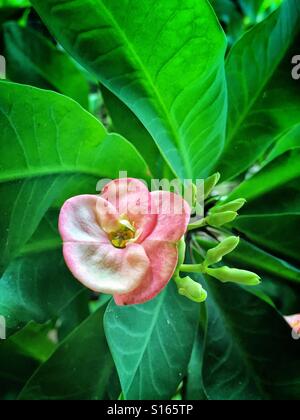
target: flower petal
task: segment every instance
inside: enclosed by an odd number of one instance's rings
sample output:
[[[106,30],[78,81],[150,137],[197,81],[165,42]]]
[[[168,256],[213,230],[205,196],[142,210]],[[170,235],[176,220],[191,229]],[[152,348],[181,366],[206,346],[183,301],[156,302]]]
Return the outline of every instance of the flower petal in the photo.
[[[186,232],[190,217],[191,209],[187,202],[182,198],[179,195],[164,191],[151,192],[152,213],[154,210],[158,215],[156,225],[155,227],[147,239],[153,240],[170,241],[174,241],[176,242],[180,240]]]
[[[117,305],[124,305],[141,304],[154,298],[168,283],[174,274],[178,260],[178,252],[176,243],[147,240],[143,242],[143,246],[151,263],[151,270],[148,276],[145,276],[142,283],[130,293],[124,294],[115,294],[114,298]]]
[[[80,195],[72,198],[66,201],[61,210],[59,218],[59,230],[63,240],[65,242],[109,243],[109,239],[105,233],[101,228],[99,224],[96,208],[97,206],[97,201],[99,197],[95,195]]]
[[[285,319],[291,327],[293,329],[298,333],[300,334],[300,314],[295,314],[297,315],[293,315],[284,317]]]
[[[117,210],[111,203],[99,196],[97,196],[96,207],[96,216],[99,223],[101,227],[105,232],[109,234],[109,233],[117,231],[120,227],[119,214]]]
[[[64,243],[63,250],[65,261],[73,275],[84,285],[95,292],[111,294],[120,293],[128,293],[137,288],[148,276],[149,272],[150,262],[142,246],[135,244],[130,244],[124,249],[117,249],[110,244],[78,243]]]
[[[137,179],[130,178],[118,179],[111,182],[104,187],[101,197],[111,203],[117,210],[120,216],[125,214],[129,220],[140,233],[139,238],[137,242],[140,243],[147,237],[154,228],[157,218],[156,214],[151,214],[151,203],[150,194],[145,184]]]

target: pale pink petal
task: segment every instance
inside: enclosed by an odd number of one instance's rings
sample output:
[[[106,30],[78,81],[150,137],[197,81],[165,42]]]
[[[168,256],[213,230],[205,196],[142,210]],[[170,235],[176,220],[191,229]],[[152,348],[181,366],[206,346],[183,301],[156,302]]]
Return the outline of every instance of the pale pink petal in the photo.
[[[285,319],[291,327],[293,329],[298,333],[300,334],[300,314],[295,314],[297,315],[293,315],[284,317]]]
[[[74,243],[69,242],[64,244],[63,250],[66,263],[73,275],[84,285],[88,288],[96,292],[109,294],[120,293],[128,293],[135,289],[147,278],[150,266],[150,262],[145,252],[143,247],[137,244],[129,244],[125,249],[118,249],[109,244],[104,244],[98,245],[94,243]]]
[[[127,294],[115,294],[114,298],[117,305],[125,305],[140,304],[150,300],[157,296],[168,283],[172,277],[176,268],[178,260],[178,255],[177,244],[170,242],[165,242],[147,240],[143,242],[143,246],[150,260],[151,268],[149,275],[144,277],[143,281],[138,288]]]
[[[99,196],[97,196],[96,207],[96,214],[98,222],[103,230],[107,233],[116,232],[120,227],[119,214],[115,207],[111,203]]]
[[[147,186],[142,182],[137,179],[130,178],[126,179],[119,179],[111,182],[105,186],[101,195],[103,199],[111,203],[117,210],[120,216],[125,215],[134,226],[140,234],[138,242],[142,242],[144,238],[148,236],[153,229],[155,225],[157,217],[155,214],[151,214],[151,201],[149,192]]]
[[[59,218],[59,231],[64,242],[70,242],[105,243],[109,243],[109,239],[105,233],[101,228],[98,221],[96,208],[98,197],[95,195],[80,195],[72,198],[65,202],[61,210]]]
[[[147,239],[166,241],[172,241],[176,242],[180,240],[186,232],[190,219],[190,214],[191,210],[190,207],[186,201],[178,195],[169,192],[161,191],[151,192],[152,212],[158,213],[157,223],[153,230],[150,234]]]

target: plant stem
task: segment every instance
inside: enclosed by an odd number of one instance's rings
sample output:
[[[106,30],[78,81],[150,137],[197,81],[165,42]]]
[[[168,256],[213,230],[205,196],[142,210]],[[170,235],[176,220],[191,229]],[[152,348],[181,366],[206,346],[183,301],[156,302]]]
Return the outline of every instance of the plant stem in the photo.
[[[184,264],[180,266],[180,272],[193,273],[203,273],[203,265],[201,264]]]

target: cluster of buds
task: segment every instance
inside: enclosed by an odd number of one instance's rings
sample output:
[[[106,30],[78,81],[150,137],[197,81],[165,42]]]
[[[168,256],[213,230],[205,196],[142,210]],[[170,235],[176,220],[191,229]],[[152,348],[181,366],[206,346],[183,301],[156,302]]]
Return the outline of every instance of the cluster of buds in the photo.
[[[256,286],[260,284],[260,277],[256,274],[252,272],[221,265],[223,258],[232,252],[238,247],[240,239],[235,236],[230,236],[221,242],[215,247],[207,251],[204,261],[200,264],[184,264],[185,246],[186,246],[183,239],[179,246],[180,252],[180,256],[177,270],[174,277],[179,293],[196,302],[204,302],[207,298],[207,293],[199,283],[195,281],[190,277],[181,277],[180,273],[200,273],[214,278],[224,283],[234,283],[249,286]],[[235,220],[238,215],[238,211],[245,205],[246,200],[242,198],[223,204],[218,204],[210,210],[206,216],[197,222],[191,223],[188,227],[188,231],[198,230],[207,226],[218,228]],[[216,174],[205,181],[205,199],[208,198],[219,181],[220,175]]]

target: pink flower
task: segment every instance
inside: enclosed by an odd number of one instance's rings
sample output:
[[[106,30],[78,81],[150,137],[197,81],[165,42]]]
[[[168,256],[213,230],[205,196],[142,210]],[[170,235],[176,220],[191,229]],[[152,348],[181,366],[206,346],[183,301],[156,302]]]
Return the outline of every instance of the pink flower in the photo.
[[[284,317],[285,319],[291,327],[295,332],[296,334],[300,335],[300,314],[296,314],[298,315],[293,315]]]
[[[186,232],[190,217],[190,207],[182,198],[175,194],[163,191],[149,192],[147,188],[142,182],[135,179],[120,179],[111,182],[105,187],[101,195],[84,195],[71,198],[62,207],[59,219],[59,230],[63,240],[63,252],[66,263],[73,275],[82,283],[91,290],[114,295],[115,302],[119,305],[139,304],[154,298],[167,284],[174,274],[178,260],[178,243]]]

